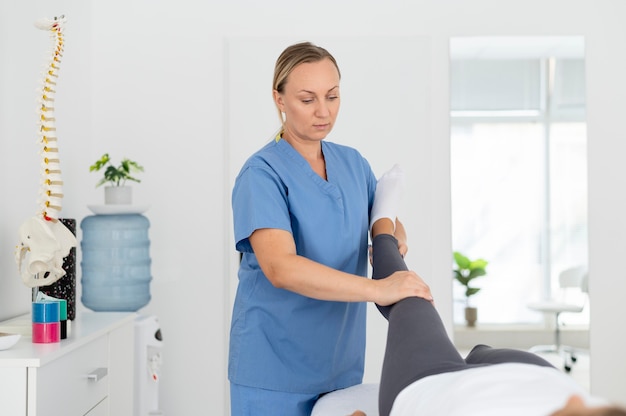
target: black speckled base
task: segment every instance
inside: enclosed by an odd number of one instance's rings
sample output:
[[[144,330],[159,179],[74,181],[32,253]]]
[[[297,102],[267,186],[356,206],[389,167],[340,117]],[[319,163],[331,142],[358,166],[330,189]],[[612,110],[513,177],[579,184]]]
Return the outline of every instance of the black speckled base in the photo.
[[[74,320],[76,313],[76,247],[72,247],[67,257],[64,258],[63,265],[63,269],[66,273],[63,277],[56,282],[50,285],[40,287],[39,290],[47,295],[60,299],[65,299],[67,302],[67,320]],[[76,219],[67,219],[61,218],[60,220],[76,237]]]

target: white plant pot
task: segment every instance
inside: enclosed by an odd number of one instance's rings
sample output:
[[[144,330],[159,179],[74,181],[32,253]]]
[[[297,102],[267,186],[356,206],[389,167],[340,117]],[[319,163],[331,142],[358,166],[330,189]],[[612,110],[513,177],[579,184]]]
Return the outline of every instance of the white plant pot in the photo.
[[[105,204],[110,205],[128,205],[132,204],[132,187],[128,186],[106,186],[104,190],[105,192]]]

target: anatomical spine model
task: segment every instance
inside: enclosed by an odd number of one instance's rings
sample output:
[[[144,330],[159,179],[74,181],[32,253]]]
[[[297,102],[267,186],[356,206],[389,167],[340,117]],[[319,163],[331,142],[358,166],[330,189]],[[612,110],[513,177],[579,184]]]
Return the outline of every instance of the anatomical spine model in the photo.
[[[55,96],[59,69],[63,53],[64,41],[63,31],[66,20],[63,15],[52,19],[44,18],[35,22],[35,26],[50,33],[53,45],[43,76],[41,91],[38,98],[38,117],[40,153],[42,157],[40,199],[41,209],[35,216],[25,221],[19,228],[20,242],[17,246],[15,256],[22,279],[28,287],[35,287],[49,285],[60,279],[66,273],[63,269],[63,260],[76,245],[76,238],[59,219],[63,194],[58,145],[55,123]]]

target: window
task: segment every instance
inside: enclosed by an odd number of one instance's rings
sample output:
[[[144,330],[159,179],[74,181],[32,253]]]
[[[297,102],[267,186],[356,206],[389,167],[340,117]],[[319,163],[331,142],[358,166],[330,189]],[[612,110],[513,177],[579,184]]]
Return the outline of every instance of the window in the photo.
[[[489,261],[487,275],[474,281],[481,291],[470,299],[479,309],[479,323],[539,323],[543,316],[525,307],[529,301],[547,297],[558,288],[558,272],[567,267],[587,263],[587,188],[584,60],[580,43],[580,52],[553,54],[554,48],[545,48],[534,57],[526,47],[522,58],[513,58],[509,47],[490,55],[480,48],[480,56],[454,53],[454,42],[451,65],[451,149],[452,233],[453,249],[473,258],[481,257]],[[464,296],[462,288],[455,283],[455,322],[463,323]],[[565,322],[588,323],[588,313],[562,317]]]

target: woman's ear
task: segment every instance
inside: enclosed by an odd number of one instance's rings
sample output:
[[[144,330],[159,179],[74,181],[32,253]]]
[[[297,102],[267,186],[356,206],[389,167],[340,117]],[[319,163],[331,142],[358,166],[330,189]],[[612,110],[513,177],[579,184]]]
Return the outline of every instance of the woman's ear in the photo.
[[[276,106],[282,113],[286,112],[284,111],[284,107],[283,96],[277,90],[273,90],[273,98]]]

